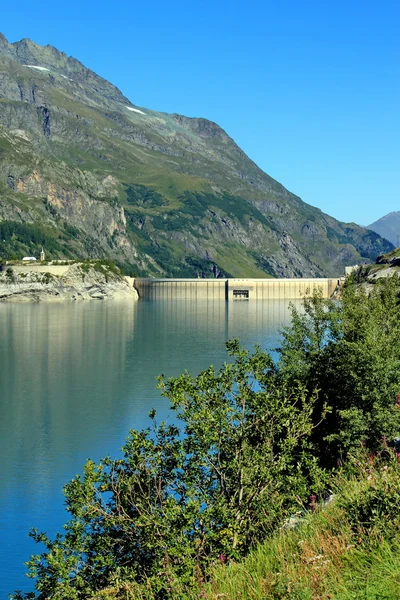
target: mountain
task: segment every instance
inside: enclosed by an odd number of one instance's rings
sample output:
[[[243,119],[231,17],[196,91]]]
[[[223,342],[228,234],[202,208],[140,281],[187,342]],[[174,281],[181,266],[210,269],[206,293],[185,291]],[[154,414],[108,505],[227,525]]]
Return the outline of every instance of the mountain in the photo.
[[[27,38],[11,44],[0,34],[0,257],[38,253],[43,244],[49,257],[110,257],[125,265],[135,274],[166,276],[212,276],[226,275],[260,277],[271,276],[336,276],[342,274],[344,265],[368,261],[380,253],[390,251],[392,246],[376,234],[354,224],[341,223],[307,204],[257,167],[219,125],[204,119],[157,112],[135,105],[114,86],[74,59],[50,46],[41,47]]]
[[[378,220],[367,227],[367,229],[371,230],[377,233],[384,238],[390,241],[394,246],[399,246],[400,230],[400,211],[396,211],[388,214]]]

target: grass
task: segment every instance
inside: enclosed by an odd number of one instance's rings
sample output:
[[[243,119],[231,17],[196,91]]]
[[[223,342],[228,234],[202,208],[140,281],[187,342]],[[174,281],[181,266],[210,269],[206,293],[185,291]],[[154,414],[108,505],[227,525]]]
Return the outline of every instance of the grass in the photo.
[[[281,530],[257,548],[242,562],[216,568],[206,589],[205,597],[211,600],[222,598],[226,600],[352,600],[395,600],[400,598],[400,555],[398,551],[400,540],[400,515],[398,511],[398,498],[400,491],[399,467],[387,465],[366,468],[361,477],[339,478],[336,483],[339,492],[333,502],[307,517],[298,529],[289,531]]]
[[[253,278],[266,278],[270,277],[263,269],[259,267],[255,258],[241,246],[238,244],[230,244],[226,243],[224,246],[220,246],[214,249],[214,259],[223,270],[230,273],[234,273],[234,277]]]
[[[243,564],[232,565],[227,569],[216,570],[213,583],[209,587],[205,596],[209,599],[223,598],[227,600],[260,600],[289,598],[293,600],[362,600],[384,599],[394,600],[399,598],[400,573],[400,558],[398,554],[398,539],[391,542],[384,540],[374,546],[357,548],[349,528],[342,525],[339,531],[335,531],[339,524],[334,516],[328,515],[323,523],[321,519],[316,519],[312,525],[302,527],[297,533],[286,534],[253,552]]]

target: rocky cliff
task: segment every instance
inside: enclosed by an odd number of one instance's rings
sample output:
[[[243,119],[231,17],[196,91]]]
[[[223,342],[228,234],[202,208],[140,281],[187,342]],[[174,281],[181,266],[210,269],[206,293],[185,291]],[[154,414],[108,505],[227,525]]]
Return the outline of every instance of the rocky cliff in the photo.
[[[76,263],[66,268],[60,268],[60,274],[56,274],[58,269],[50,266],[48,271],[38,271],[33,267],[7,267],[0,274],[0,301],[27,302],[95,299],[99,300],[112,299],[125,299],[138,300],[138,294],[131,284],[121,275],[117,272],[100,263]]]
[[[0,256],[21,258],[25,254],[37,254],[42,244],[51,258],[111,257],[138,275],[205,277],[224,275],[261,277],[266,276],[336,276],[342,273],[344,265],[368,261],[393,247],[375,233],[356,225],[341,223],[307,204],[258,168],[219,126],[207,120],[157,112],[132,104],[117,88],[88,69],[78,61],[50,46],[42,47],[27,39],[11,44],[0,35]]]

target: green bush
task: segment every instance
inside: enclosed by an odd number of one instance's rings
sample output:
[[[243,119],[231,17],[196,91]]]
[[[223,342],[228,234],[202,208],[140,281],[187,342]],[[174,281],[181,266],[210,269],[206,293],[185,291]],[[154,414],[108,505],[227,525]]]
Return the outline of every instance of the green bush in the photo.
[[[344,476],[335,483],[338,491],[338,504],[345,512],[347,521],[355,534],[374,536],[375,540],[400,534],[400,477],[399,456],[394,448],[388,448],[384,439],[383,443],[384,449],[380,454],[366,456],[367,452],[360,452],[357,457],[354,456],[347,467]],[[346,476],[346,472],[352,475]]]
[[[9,266],[6,270],[6,277],[8,282],[11,283],[15,283],[16,279],[15,277],[14,270],[10,267]]]
[[[396,399],[400,391],[400,322],[398,318],[400,286],[399,278],[395,276],[376,285],[369,296],[350,281],[343,289],[341,301],[325,300],[317,293],[305,300],[303,313],[292,308],[292,325],[284,331],[282,346],[280,350],[280,370],[283,382],[300,382],[311,393],[318,390],[318,398],[313,419],[317,423],[327,404],[332,408],[321,427],[313,433],[313,442],[324,465],[331,467],[364,444],[374,452],[380,448],[382,435],[391,440],[400,433],[400,409]]]

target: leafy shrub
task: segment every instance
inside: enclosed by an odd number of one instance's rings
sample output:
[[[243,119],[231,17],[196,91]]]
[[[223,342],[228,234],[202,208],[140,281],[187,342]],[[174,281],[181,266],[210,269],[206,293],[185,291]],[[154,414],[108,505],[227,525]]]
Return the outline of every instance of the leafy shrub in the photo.
[[[9,283],[15,283],[16,279],[15,277],[14,270],[10,267],[9,266],[6,270],[6,277]]]
[[[350,463],[346,469],[346,473],[351,473],[350,477],[345,475],[335,483],[339,492],[338,504],[344,511],[347,520],[354,532],[360,535],[370,535],[372,531],[376,539],[380,535],[387,537],[400,534],[400,476],[399,455],[394,448],[389,448],[383,439],[384,450],[376,455],[370,454],[365,450],[352,457]]]
[[[400,304],[400,280],[395,276],[376,285],[369,296],[350,281],[343,290],[340,303],[332,300],[324,300],[318,292],[304,301],[304,313],[292,308],[292,325],[284,331],[281,350],[280,369],[283,381],[289,382],[300,381],[310,393],[318,390],[318,401],[315,408],[314,420],[318,421],[327,403],[331,410],[321,427],[313,433],[313,440],[318,454],[327,466],[334,466],[338,460],[345,460],[346,456],[364,444],[372,451],[379,450],[382,436],[389,440],[400,434],[400,408],[397,402],[397,397],[400,391],[400,322],[398,315]]]

